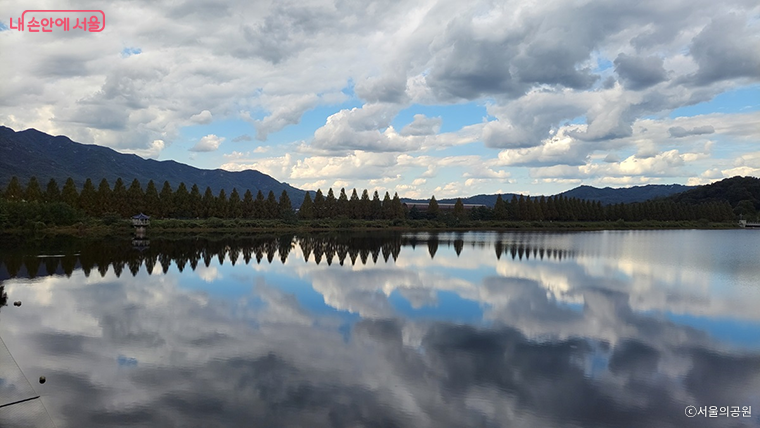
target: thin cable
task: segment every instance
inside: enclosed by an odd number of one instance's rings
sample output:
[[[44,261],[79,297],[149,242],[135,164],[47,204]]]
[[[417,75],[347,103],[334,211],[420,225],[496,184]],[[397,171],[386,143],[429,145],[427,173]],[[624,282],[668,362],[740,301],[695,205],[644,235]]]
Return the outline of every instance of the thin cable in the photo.
[[[36,392],[32,384],[28,378],[20,367],[4,341],[0,335],[0,341],[5,348],[14,363],[24,379],[27,381],[31,390],[36,393]],[[37,395],[36,397],[25,399],[14,403],[10,403],[2,406],[1,407],[9,406],[13,404],[18,404],[24,402],[33,400],[39,398],[39,402],[41,403],[44,410],[47,415],[49,420],[54,428],[56,428],[56,424],[48,411],[40,395]]]

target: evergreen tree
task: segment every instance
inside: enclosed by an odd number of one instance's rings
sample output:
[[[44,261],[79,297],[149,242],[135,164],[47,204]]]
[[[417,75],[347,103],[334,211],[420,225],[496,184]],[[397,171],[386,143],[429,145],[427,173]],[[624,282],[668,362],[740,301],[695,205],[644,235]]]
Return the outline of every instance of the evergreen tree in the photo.
[[[126,215],[130,216],[134,214],[141,213],[146,211],[145,206],[145,195],[142,189],[139,181],[135,177],[127,190],[127,208],[132,211]]]
[[[493,217],[497,220],[505,220],[507,217],[507,209],[506,204],[502,198],[501,193],[497,197],[494,207],[493,213]]]
[[[111,190],[107,181],[104,177],[100,182],[98,188],[96,198],[97,204],[94,215],[101,216],[105,213],[111,212]]]
[[[55,179],[51,178],[47,185],[44,197],[44,202],[51,203],[60,202],[61,198],[61,195],[59,187]]]
[[[277,199],[273,191],[271,189],[268,194],[267,198],[265,202],[265,209],[267,218],[274,219],[279,217],[279,208]]]
[[[386,190],[382,203],[381,210],[382,214],[382,218],[387,219],[393,219],[393,212],[392,201],[388,192]]]
[[[327,195],[325,199],[325,218],[333,218],[338,217],[337,210],[337,202],[332,188],[330,188]]]
[[[228,213],[231,218],[238,218],[242,217],[242,205],[239,194],[236,188],[233,188],[229,198],[228,207]]]
[[[36,177],[32,176],[29,181],[25,192],[24,199],[27,201],[42,201],[43,197],[41,189],[38,181]]]
[[[373,198],[371,204],[371,215],[370,213],[372,219],[378,219],[382,218],[382,203],[378,193],[376,189],[373,194]]]
[[[430,219],[437,219],[439,215],[439,205],[436,200],[434,195],[433,195],[430,200],[428,205],[427,212],[427,217]]]
[[[314,198],[313,203],[314,218],[320,219],[325,218],[325,200],[320,188],[318,189]]]
[[[187,218],[191,216],[191,213],[189,201],[189,192],[184,182],[181,182],[178,187],[173,196],[174,206],[173,204],[174,212],[174,217],[179,218]]]
[[[129,215],[128,211],[127,190],[121,178],[117,178],[115,182],[114,187],[111,193],[111,204],[110,211],[116,212],[120,216],[125,217]]]
[[[361,198],[359,202],[358,218],[363,219],[369,219],[371,214],[371,201],[369,197],[368,190],[364,188]]]
[[[79,208],[87,214],[91,216],[97,215],[98,200],[97,192],[90,178],[87,178],[85,182],[81,193],[78,199],[78,204]]]
[[[168,217],[174,214],[174,204],[173,191],[169,182],[168,181],[164,181],[162,188],[159,194],[160,202],[160,215],[163,217]]]
[[[336,208],[336,212],[338,217],[350,217],[349,204],[348,198],[344,188],[341,188],[340,194],[337,203]]]
[[[75,209],[78,205],[78,201],[79,195],[77,191],[76,186],[73,179],[70,176],[66,181],[62,190],[61,199],[63,202]]]
[[[224,189],[220,189],[219,195],[215,198],[215,203],[214,216],[220,218],[228,218],[228,200]]]
[[[279,218],[287,220],[293,217],[293,212],[292,203],[288,195],[286,190],[283,190],[280,196],[278,205],[279,211]]]
[[[261,219],[266,218],[266,214],[264,204],[265,206],[265,199],[263,193],[259,190],[258,190],[256,198],[254,201],[253,210],[254,214],[254,218]]]
[[[146,187],[144,198],[143,212],[148,215],[155,216],[161,216],[162,212],[161,202],[159,194],[157,189],[153,180],[149,180],[149,181]]]
[[[351,195],[348,206],[348,216],[355,219],[360,217],[360,200],[357,193],[356,189],[354,188]]]
[[[508,213],[508,220],[519,220],[519,202],[517,196],[513,194],[510,202],[507,207]]]
[[[208,185],[206,189],[205,189],[201,204],[201,217],[206,218],[213,217],[216,213],[216,199],[211,189]]]
[[[394,196],[392,200],[392,218],[397,219],[404,219],[406,215],[405,214],[404,206],[401,201],[397,193],[394,193]]]
[[[465,219],[466,214],[463,203],[461,199],[462,198],[457,198],[457,199],[454,206],[453,212],[454,218],[461,221]]]
[[[242,207],[242,213],[243,217],[248,219],[253,218],[254,208],[254,202],[252,193],[249,188],[245,193],[243,198]]]
[[[191,218],[197,218],[202,216],[202,197],[200,193],[199,188],[196,183],[192,185],[188,200],[188,206]]]
[[[12,201],[18,201],[24,199],[24,192],[21,186],[19,179],[15,176],[13,176],[10,181],[6,188],[5,195],[5,199]]]
[[[312,200],[310,196],[309,192],[306,192],[304,199],[300,208],[298,212],[299,217],[305,220],[309,220],[314,218],[314,209]]]

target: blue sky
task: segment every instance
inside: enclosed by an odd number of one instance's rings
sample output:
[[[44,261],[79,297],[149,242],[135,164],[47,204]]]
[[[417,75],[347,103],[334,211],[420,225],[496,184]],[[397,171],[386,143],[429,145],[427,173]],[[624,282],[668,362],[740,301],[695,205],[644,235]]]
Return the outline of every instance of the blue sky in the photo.
[[[538,4],[522,1],[460,3],[448,0],[429,0],[402,3],[381,0],[363,8],[329,0],[300,5],[275,2],[248,3],[232,1],[211,6],[204,3],[102,5],[108,24],[101,33],[31,33],[10,29],[8,17],[19,17],[26,7],[21,1],[11,0],[0,17],[0,60],[11,65],[0,70],[0,78],[11,84],[0,86],[0,124],[19,130],[30,128],[155,159],[171,159],[203,168],[256,169],[301,188],[343,187],[395,192],[408,197],[448,197],[500,192],[552,194],[583,184],[618,187],[654,183],[702,184],[736,175],[760,175],[760,5],[742,0],[720,2],[673,0],[663,9],[643,3],[613,13],[603,0],[593,0],[580,7],[557,0]],[[64,1],[57,9],[76,8]]]

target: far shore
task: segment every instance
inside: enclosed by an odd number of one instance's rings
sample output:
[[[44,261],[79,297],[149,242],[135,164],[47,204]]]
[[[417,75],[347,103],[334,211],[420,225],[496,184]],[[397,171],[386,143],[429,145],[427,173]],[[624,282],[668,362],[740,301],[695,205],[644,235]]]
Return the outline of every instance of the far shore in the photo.
[[[189,236],[220,234],[241,235],[263,233],[294,233],[351,231],[356,232],[367,231],[424,232],[473,231],[588,231],[611,230],[706,229],[730,229],[739,228],[739,224],[732,222],[713,223],[704,220],[688,221],[600,221],[596,222],[522,221],[465,221],[449,222],[426,220],[360,220],[338,219],[285,221],[279,220],[209,219],[161,219],[152,221],[145,235],[150,238]],[[37,225],[33,228],[19,228],[0,230],[0,236],[18,237],[69,236],[91,238],[122,237],[132,237],[135,231],[127,220],[107,224],[101,220],[92,220],[85,223],[80,223],[69,226],[51,226]]]

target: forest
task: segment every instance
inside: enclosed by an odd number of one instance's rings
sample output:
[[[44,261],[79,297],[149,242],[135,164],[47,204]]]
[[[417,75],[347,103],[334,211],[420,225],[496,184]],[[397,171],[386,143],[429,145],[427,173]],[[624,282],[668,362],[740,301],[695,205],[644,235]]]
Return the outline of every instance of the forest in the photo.
[[[100,219],[110,224],[143,212],[155,219],[277,219],[292,223],[302,220],[337,219],[407,221],[426,220],[443,221],[449,224],[484,221],[575,222],[627,221],[691,221],[728,222],[736,219],[736,214],[729,201],[713,200],[704,203],[680,202],[673,199],[657,199],[639,203],[617,204],[604,206],[600,203],[561,196],[537,197],[514,196],[508,201],[498,197],[493,208],[484,206],[467,209],[459,198],[451,210],[441,208],[433,195],[425,209],[407,208],[396,193],[392,198],[387,191],[382,198],[377,191],[370,195],[366,189],[359,194],[354,188],[349,196],[343,188],[336,195],[332,188],[325,194],[318,189],[313,198],[308,192],[300,207],[294,207],[286,191],[277,196],[271,190],[266,196],[259,190],[255,196],[247,189],[242,196],[236,188],[228,194],[222,189],[215,195],[208,186],[202,193],[196,184],[188,188],[184,182],[175,187],[165,180],[159,189],[151,179],[144,187],[136,178],[128,186],[119,178],[111,186],[106,179],[101,179],[96,187],[91,179],[87,179],[81,190],[77,189],[72,178],[67,179],[61,188],[54,178],[43,187],[34,176],[24,185],[14,176],[0,195],[0,228],[28,227],[30,223],[40,226],[69,225],[88,219]]]

